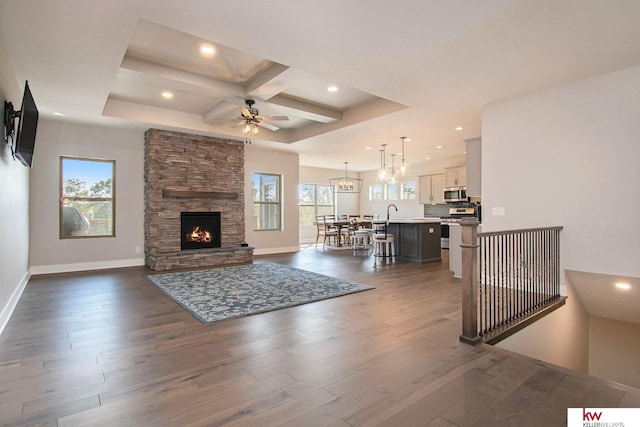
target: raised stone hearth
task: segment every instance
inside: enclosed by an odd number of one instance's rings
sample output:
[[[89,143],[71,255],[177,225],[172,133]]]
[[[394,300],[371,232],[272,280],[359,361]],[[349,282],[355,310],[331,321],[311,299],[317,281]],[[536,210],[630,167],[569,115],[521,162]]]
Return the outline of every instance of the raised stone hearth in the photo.
[[[145,134],[144,196],[145,202],[144,235],[145,241],[145,264],[151,269],[161,271],[165,270],[238,264],[252,262],[253,248],[242,246],[245,237],[244,190],[244,143],[239,141],[159,130],[150,128]],[[220,212],[221,232],[221,248],[212,248],[181,250],[181,212]]]

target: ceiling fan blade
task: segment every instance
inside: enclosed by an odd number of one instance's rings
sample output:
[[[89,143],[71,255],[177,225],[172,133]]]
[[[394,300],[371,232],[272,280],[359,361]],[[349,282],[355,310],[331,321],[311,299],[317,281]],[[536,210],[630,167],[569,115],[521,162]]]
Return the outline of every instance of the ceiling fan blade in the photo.
[[[246,125],[246,121],[244,120],[241,121],[236,123],[230,126],[232,128],[234,128],[241,127]]]
[[[258,122],[257,125],[263,127],[272,131],[276,131],[280,129],[278,127],[268,123],[262,122]]]
[[[247,107],[240,107],[241,111],[241,114],[245,117],[250,119],[254,117],[252,115],[251,113]]]
[[[289,120],[288,116],[259,116],[258,118],[263,121],[285,121]]]

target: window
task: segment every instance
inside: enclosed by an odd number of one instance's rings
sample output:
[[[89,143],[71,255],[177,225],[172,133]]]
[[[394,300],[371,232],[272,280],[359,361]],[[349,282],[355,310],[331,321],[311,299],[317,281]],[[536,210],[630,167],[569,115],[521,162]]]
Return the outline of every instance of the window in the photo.
[[[281,176],[273,174],[253,173],[253,200],[254,204],[253,223],[253,229],[257,231],[262,230],[281,230]]]
[[[385,186],[386,194],[385,192],[386,198],[386,200],[398,200],[398,184],[388,184]]]
[[[416,186],[415,182],[405,182],[401,183],[401,199],[404,200],[412,200],[416,199]]]
[[[299,186],[299,225],[312,225],[317,215],[328,215],[335,214],[334,197],[334,187],[331,185],[305,184],[300,183]]]
[[[59,234],[61,239],[95,237],[115,237],[115,161],[107,160],[61,157],[60,162],[60,230]]]
[[[380,184],[369,185],[369,200],[372,201],[379,201],[383,200],[383,186]]]

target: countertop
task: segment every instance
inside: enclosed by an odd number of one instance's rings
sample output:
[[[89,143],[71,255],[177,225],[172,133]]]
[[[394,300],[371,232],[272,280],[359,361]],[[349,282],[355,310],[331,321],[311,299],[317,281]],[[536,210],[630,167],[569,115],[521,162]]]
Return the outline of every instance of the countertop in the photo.
[[[440,223],[440,218],[434,218],[429,217],[425,218],[393,218],[389,219],[389,223],[402,224],[408,224],[431,223]]]

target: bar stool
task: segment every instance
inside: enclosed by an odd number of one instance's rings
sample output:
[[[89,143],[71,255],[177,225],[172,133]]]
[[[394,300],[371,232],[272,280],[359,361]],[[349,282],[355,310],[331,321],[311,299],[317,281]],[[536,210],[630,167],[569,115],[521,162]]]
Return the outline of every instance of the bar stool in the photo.
[[[373,221],[373,242],[374,268],[377,264],[378,258],[385,258],[387,264],[391,262],[395,262],[395,252],[394,235],[387,232],[387,221]]]
[[[369,250],[369,244],[370,230],[359,229],[352,232],[352,248],[354,252],[358,250]]]

